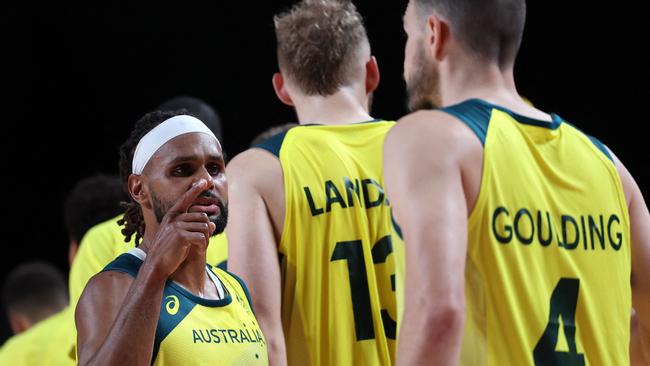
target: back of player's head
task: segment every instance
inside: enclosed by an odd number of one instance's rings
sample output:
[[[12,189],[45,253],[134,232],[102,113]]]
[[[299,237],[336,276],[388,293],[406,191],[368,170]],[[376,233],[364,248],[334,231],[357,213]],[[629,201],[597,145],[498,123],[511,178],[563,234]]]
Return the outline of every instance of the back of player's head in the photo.
[[[3,284],[2,295],[3,305],[11,318],[17,315],[26,318],[30,324],[34,324],[63,309],[68,303],[66,282],[60,271],[50,264],[43,262],[30,262],[18,266],[10,272]]]
[[[363,73],[359,72],[359,65],[363,66],[369,57],[369,45],[362,18],[351,1],[341,0],[303,0],[288,11],[274,17],[278,60],[281,72],[307,95],[318,95],[327,96],[335,93],[340,87],[349,85]]]
[[[215,135],[220,142],[223,143],[222,128],[221,120],[215,109],[208,103],[198,98],[190,96],[177,96],[166,101],[160,105],[157,109],[161,111],[175,111],[184,109],[203,122]]]
[[[483,60],[496,62],[500,65],[512,65],[518,52],[523,34],[526,14],[526,5],[525,0],[412,0],[415,4],[418,17],[424,27],[426,17],[435,11],[448,21],[452,32],[463,48]]]
[[[293,123],[287,123],[285,124],[273,126],[267,129],[255,136],[255,137],[250,144],[250,147],[253,147],[262,143],[266,141],[270,138],[283,132],[285,132],[298,125],[299,124]]]
[[[77,183],[67,196],[64,205],[64,215],[65,223],[69,238],[76,243],[80,243],[86,232],[95,225],[110,219],[125,211],[121,206],[121,202],[125,201],[128,197],[120,179],[116,176],[97,174],[96,175],[84,178]]]
[[[132,172],[134,154],[137,146],[141,139],[149,132],[157,126],[168,119],[178,115],[193,115],[185,109],[174,111],[155,111],[145,114],[141,119],[137,121],[130,135],[127,139],[120,147],[120,156],[119,167],[121,180],[125,190],[128,191],[128,181],[129,177]],[[140,205],[130,197],[125,207],[126,211],[122,220],[117,221],[119,225],[124,225],[122,232],[125,237],[125,242],[129,242],[134,234],[135,236],[135,244],[138,245],[140,240],[144,236],[145,224],[144,219]]]

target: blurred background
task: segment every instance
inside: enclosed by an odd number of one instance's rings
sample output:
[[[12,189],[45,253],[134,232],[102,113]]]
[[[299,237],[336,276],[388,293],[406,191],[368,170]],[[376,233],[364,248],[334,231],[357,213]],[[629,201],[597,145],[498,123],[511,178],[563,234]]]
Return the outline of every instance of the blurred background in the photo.
[[[118,146],[126,139],[136,119],[173,96],[188,95],[203,99],[217,110],[223,124],[224,148],[230,157],[246,149],[254,136],[271,126],[296,121],[293,111],[276,100],[271,84],[271,75],[277,70],[272,15],[290,6],[294,1],[189,2],[150,5],[133,1],[68,3],[64,2],[12,2],[3,4],[0,12],[3,76],[1,82],[3,90],[2,175],[4,183],[1,283],[12,268],[29,259],[49,260],[67,274],[67,239],[62,218],[63,200],[78,179],[100,172],[117,174]],[[646,197],[650,194],[650,160],[647,148],[649,58],[648,15],[639,4],[596,6],[592,3],[573,3],[570,8],[565,1],[528,1],[527,27],[516,70],[519,92],[541,109],[555,113],[609,145],[636,178]],[[406,4],[405,0],[354,1],[365,18],[371,43],[383,76],[374,100],[373,116],[386,119],[397,119],[406,113],[402,63],[405,38],[401,21]],[[5,319],[0,317],[0,345],[9,334]]]

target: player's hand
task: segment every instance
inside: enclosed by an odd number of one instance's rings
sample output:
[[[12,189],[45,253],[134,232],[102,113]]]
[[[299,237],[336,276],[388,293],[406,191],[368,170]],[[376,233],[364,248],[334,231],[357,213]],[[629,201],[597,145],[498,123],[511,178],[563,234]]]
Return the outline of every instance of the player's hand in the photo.
[[[166,213],[150,246],[147,258],[157,273],[167,279],[186,258],[192,246],[196,246],[205,251],[212,233],[216,227],[209,219],[205,213],[187,213],[189,209],[197,198],[207,187],[207,182],[202,179],[197,182],[185,193],[179,199]]]

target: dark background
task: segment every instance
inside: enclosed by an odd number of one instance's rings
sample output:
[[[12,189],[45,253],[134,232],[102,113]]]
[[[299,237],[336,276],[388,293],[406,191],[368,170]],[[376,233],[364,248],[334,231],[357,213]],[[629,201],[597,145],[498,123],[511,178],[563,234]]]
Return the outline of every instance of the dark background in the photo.
[[[67,272],[67,241],[62,218],[62,200],[77,180],[97,172],[117,173],[118,146],[128,135],[135,120],[167,98],[183,94],[202,98],[217,108],[224,124],[224,147],[230,157],[242,151],[256,134],[271,126],[294,120],[294,112],[275,99],[270,80],[276,68],[272,14],[286,8],[293,1],[222,2],[145,5],[138,2],[88,2],[80,4],[26,3],[3,4],[0,12],[3,101],[2,148],[4,266],[0,266],[0,280],[18,263],[32,259],[47,259]],[[650,191],[646,131],[648,100],[648,13],[624,3],[625,7],[578,2],[529,0],[527,27],[516,70],[519,91],[541,109],[554,112],[603,141],[617,154],[636,178],[646,196]],[[375,95],[374,116],[395,120],[406,112],[402,69],[404,38],[401,19],[407,1],[366,1],[354,1],[366,20],[369,36],[382,72],[382,82]],[[8,333],[0,319],[0,343]]]

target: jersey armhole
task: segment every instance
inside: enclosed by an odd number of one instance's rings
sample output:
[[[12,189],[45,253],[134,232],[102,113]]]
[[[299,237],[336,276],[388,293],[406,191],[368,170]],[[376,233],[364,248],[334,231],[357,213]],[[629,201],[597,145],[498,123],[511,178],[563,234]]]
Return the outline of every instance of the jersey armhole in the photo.
[[[616,163],[615,162],[607,147],[599,140],[591,135],[587,135],[587,136],[590,140],[614,165]]]
[[[235,279],[236,279],[239,284],[244,292],[250,307],[254,315],[255,311],[253,305],[248,288],[244,281],[238,276],[230,272],[225,271],[223,271],[227,273]]]

